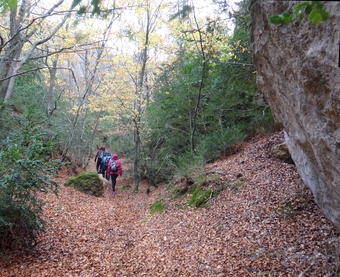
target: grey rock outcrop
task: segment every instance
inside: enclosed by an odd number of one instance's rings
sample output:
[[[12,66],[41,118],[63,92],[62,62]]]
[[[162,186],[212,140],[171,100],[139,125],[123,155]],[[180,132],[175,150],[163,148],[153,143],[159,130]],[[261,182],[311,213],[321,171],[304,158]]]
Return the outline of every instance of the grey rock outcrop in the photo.
[[[331,16],[326,22],[316,25],[306,19],[286,25],[275,25],[269,22],[269,16],[287,11],[292,11],[292,7],[299,1],[281,1],[253,0],[250,7],[252,20],[250,49],[257,73],[257,82],[258,86],[265,96],[272,110],[276,122],[282,125],[285,131],[285,140],[300,175],[306,184],[312,191],[316,202],[324,214],[340,230],[340,77],[339,58],[340,2],[323,2],[326,10],[330,12]]]
[[[287,163],[293,163],[293,161],[290,154],[288,147],[286,143],[279,143],[281,144],[274,145],[271,150],[272,155],[282,160]]]

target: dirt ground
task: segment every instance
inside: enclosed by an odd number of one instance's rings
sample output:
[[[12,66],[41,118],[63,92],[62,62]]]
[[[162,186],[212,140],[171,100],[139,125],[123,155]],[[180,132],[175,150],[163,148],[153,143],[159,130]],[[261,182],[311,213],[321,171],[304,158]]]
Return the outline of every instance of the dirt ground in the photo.
[[[103,179],[107,188],[103,197],[97,198],[80,193],[72,188],[62,186],[71,173],[63,169],[58,178],[61,186],[59,197],[47,194],[44,215],[48,223],[48,230],[39,237],[38,243],[34,251],[19,250],[2,254],[0,261],[0,277],[41,277],[45,276],[76,277],[145,276],[311,276],[339,276],[340,258],[340,241],[339,234],[329,221],[324,217],[315,203],[310,192],[303,184],[294,165],[287,164],[271,156],[270,148],[283,140],[282,132],[270,136],[254,138],[241,144],[239,153],[220,159],[206,166],[209,181],[205,188],[213,188],[222,184],[227,187],[216,197],[211,197],[208,207],[195,209],[184,206],[189,197],[171,199],[169,186],[151,187],[151,193],[147,194],[148,183],[142,183],[138,192],[134,193],[132,189],[122,190],[129,185],[133,188],[133,181],[125,176],[117,178],[116,194],[112,195],[109,182]],[[163,213],[150,214],[150,205],[160,199],[167,207]]]

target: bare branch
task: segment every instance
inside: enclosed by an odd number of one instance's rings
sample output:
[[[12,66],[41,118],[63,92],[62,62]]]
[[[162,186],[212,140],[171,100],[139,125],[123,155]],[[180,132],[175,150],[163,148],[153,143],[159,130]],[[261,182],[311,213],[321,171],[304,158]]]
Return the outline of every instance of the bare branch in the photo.
[[[59,100],[61,96],[64,92],[66,90],[62,90],[61,92],[55,101],[55,103],[54,108],[50,111],[50,115],[51,117],[53,113],[57,108],[57,103]]]
[[[45,66],[47,67],[39,67],[31,69],[18,73],[12,75],[2,79],[0,79],[0,83],[13,77],[14,77],[26,74],[30,72],[32,72],[44,69],[49,69],[52,67]],[[75,75],[72,69],[68,67],[58,67],[56,68],[52,68],[54,69],[63,69],[70,70],[72,73],[74,77]]]
[[[71,47],[64,47],[60,49],[53,52],[48,53],[47,51],[39,48],[36,49],[38,49],[42,52],[47,52],[46,55],[42,55],[29,58],[28,60],[35,60],[45,58],[56,54],[63,53],[73,53],[77,52],[78,53],[82,51],[94,49],[97,49],[97,47],[91,48],[87,48],[83,50],[81,50],[77,49],[76,51],[71,49],[87,46],[91,46],[95,44],[100,43],[102,40],[98,41],[95,41],[97,42],[83,44],[70,46]],[[69,50],[71,51],[68,51]]]

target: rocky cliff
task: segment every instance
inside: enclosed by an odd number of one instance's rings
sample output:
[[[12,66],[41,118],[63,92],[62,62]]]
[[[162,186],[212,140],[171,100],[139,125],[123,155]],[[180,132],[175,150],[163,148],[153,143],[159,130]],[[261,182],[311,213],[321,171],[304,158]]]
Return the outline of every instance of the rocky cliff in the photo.
[[[272,110],[276,122],[282,125],[285,131],[285,138],[292,157],[303,180],[312,191],[316,202],[327,218],[333,222],[338,229],[340,229],[340,75],[339,58],[340,2],[324,2],[325,8],[331,15],[330,19],[318,25],[314,24],[306,19],[285,25],[275,25],[269,22],[269,16],[287,11],[292,11],[293,5],[299,1],[280,1],[252,0],[250,7],[252,20],[251,33],[251,52],[257,73],[257,84],[265,96]]]

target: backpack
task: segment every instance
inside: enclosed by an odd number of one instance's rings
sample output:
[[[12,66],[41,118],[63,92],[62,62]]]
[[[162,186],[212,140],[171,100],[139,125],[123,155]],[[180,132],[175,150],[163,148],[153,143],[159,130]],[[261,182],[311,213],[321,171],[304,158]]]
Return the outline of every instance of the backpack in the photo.
[[[110,156],[105,156],[104,161],[104,166],[107,167],[110,159]]]
[[[115,172],[119,171],[118,170],[118,166],[117,161],[112,159],[112,161],[110,167],[110,171]]]
[[[104,154],[104,150],[100,150],[98,157],[101,159],[103,158]]]

